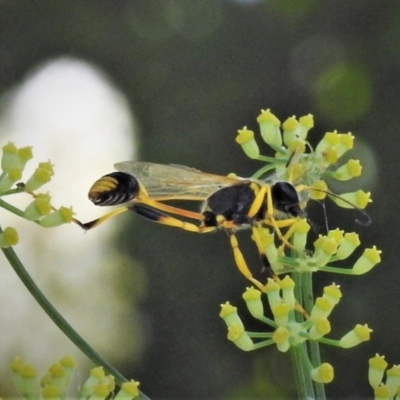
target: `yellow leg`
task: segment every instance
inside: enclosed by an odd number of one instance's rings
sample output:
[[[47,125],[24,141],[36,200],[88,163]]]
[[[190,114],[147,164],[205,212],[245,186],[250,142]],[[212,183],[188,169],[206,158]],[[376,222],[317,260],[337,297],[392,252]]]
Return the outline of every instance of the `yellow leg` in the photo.
[[[79,226],[85,230],[89,230],[114,217],[115,216],[120,214],[126,211],[129,211],[129,207],[125,206],[112,210],[111,212],[110,212],[99,218],[94,220],[87,223],[82,223],[78,220],[74,220],[74,222],[78,224]]]
[[[267,190],[267,187],[269,190],[269,186],[265,185],[261,186],[252,204],[248,213],[248,216],[251,218],[255,216],[256,214],[260,209],[264,201]]]
[[[249,269],[242,253],[240,249],[239,250],[239,245],[236,237],[234,233],[230,232],[228,232],[234,256],[235,261],[238,268],[241,273],[258,288],[262,291],[264,289],[264,285],[253,277],[252,274]]]

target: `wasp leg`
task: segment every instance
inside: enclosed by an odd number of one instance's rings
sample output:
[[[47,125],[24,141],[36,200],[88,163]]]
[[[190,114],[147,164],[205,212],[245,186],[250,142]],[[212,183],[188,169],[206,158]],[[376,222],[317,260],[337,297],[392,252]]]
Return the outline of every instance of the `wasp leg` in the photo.
[[[229,236],[230,242],[232,248],[235,261],[238,268],[241,273],[258,288],[262,291],[264,290],[264,285],[260,282],[254,278],[248,267],[243,255],[239,247],[238,241],[236,236],[231,230],[227,230]]]
[[[147,205],[135,204],[131,206],[130,205],[129,210],[145,218],[150,220],[161,224],[179,228],[188,231],[198,233],[205,233],[213,231],[217,228],[215,227],[208,227],[200,225],[199,226],[189,222],[183,221],[161,212],[157,209],[150,207]]]
[[[85,230],[89,230],[112,218],[115,216],[120,214],[126,211],[129,211],[129,207],[125,206],[116,209],[110,212],[99,218],[94,220],[87,223],[82,223],[77,220],[73,222],[78,224],[81,228]]]
[[[171,206],[155,200],[143,195],[138,195],[138,203],[158,210],[177,215],[192,219],[194,219],[202,221],[204,218],[203,214],[194,212],[180,208]],[[135,204],[136,207],[140,204]]]
[[[258,231],[256,226],[252,228],[253,233],[253,237],[258,249],[261,260],[263,267],[269,271],[273,279],[279,284],[281,283],[281,279],[272,269],[267,256]],[[295,310],[304,316],[308,320],[309,316],[306,311],[300,304],[297,300],[295,306]]]

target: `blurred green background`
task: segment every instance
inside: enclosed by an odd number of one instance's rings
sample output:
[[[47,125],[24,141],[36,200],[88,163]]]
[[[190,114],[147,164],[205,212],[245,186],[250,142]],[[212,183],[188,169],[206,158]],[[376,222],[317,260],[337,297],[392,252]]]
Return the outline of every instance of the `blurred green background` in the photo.
[[[365,190],[373,191],[373,202],[368,211],[374,223],[367,228],[355,224],[356,213],[326,204],[329,226],[359,231],[363,247],[377,246],[383,250],[383,263],[366,276],[355,277],[316,275],[316,290],[333,281],[342,286],[344,297],[332,316],[333,336],[338,338],[358,323],[367,323],[374,331],[370,342],[349,350],[322,347],[322,358],[335,366],[335,381],[327,387],[328,397],[345,399],[368,398],[372,394],[367,382],[368,358],[376,353],[385,354],[390,364],[400,363],[399,270],[396,254],[400,216],[397,196],[399,192],[400,66],[400,2],[393,0],[324,1],[312,0],[221,0],[185,1],[181,0],[99,1],[1,0],[0,5],[0,92],[6,92],[23,80],[30,71],[48,60],[66,56],[90,63],[100,69],[127,99],[138,126],[137,137],[140,160],[188,165],[209,172],[225,174],[233,171],[242,176],[249,175],[260,166],[245,156],[234,140],[237,130],[245,126],[257,130],[256,118],[262,108],[269,108],[281,119],[313,113],[317,125],[308,136],[314,144],[326,130],[353,131],[365,174],[357,183]],[[144,317],[142,356],[128,357],[117,365],[125,375],[140,381],[143,392],[153,399],[290,399],[295,397],[289,356],[270,348],[251,353],[241,352],[226,340],[226,328],[218,316],[220,303],[230,300],[246,315],[240,296],[247,284],[235,267],[225,233],[197,235],[146,222],[130,215],[112,223],[122,228],[114,243],[118,251],[139,261],[147,283],[140,290],[146,293],[137,306]],[[238,235],[249,263],[257,275],[259,262],[248,233]],[[98,151],[99,159],[108,149],[74,148],[74,158],[84,158],[90,151]],[[310,212],[317,224],[324,226],[324,217],[320,207],[313,206]],[[137,301],[137,287],[132,285],[132,303]],[[119,271],[129,280],[129,267]],[[247,321],[249,328],[258,328],[253,322]],[[2,141],[8,141],[6,132],[2,132]],[[127,318],[126,325],[136,322]]]

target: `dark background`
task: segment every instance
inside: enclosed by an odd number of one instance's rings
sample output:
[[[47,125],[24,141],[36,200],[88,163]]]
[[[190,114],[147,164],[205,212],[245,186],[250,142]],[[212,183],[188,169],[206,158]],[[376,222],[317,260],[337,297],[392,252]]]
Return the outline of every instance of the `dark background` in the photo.
[[[325,131],[354,132],[367,178],[360,181],[364,190],[373,190],[373,205],[368,209],[374,224],[362,229],[354,223],[355,213],[328,206],[329,226],[359,231],[363,247],[377,246],[383,250],[383,263],[366,276],[356,277],[316,275],[316,290],[333,281],[342,286],[344,298],[332,316],[333,336],[338,338],[358,323],[368,323],[374,330],[371,341],[351,350],[322,347],[322,359],[335,365],[336,378],[327,388],[329,398],[351,398],[372,397],[367,381],[368,358],[378,352],[386,355],[390,364],[400,363],[398,268],[395,256],[398,238],[399,137],[400,3],[396,1],[361,0],[357,1],[278,0],[264,1],[148,1],[0,1],[0,91],[6,91],[23,79],[30,69],[49,59],[68,56],[86,60],[102,69],[128,99],[139,123],[140,159],[163,163],[177,163],[220,174],[234,171],[242,176],[250,175],[261,165],[246,158],[234,140],[237,130],[245,125],[257,130],[256,118],[261,108],[270,108],[280,119],[312,113],[317,121],[309,140],[316,142]],[[147,297],[140,307],[148,319],[148,342],[142,359],[118,365],[125,375],[139,380],[143,391],[153,399],[249,399],[294,398],[289,356],[280,354],[273,347],[251,353],[241,352],[226,340],[225,326],[218,317],[220,303],[227,301],[238,305],[246,283],[235,268],[227,239],[223,233],[202,236],[143,222],[132,216],[128,231],[121,232],[116,245],[124,252],[131,254],[144,265],[148,280]],[[240,237],[250,265],[259,266],[255,250],[245,232]],[[317,218],[324,218],[314,206]]]

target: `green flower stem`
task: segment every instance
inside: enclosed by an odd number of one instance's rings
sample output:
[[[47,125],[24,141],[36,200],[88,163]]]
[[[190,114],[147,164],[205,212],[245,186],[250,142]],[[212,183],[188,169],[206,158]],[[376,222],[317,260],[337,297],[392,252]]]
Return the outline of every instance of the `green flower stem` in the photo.
[[[271,332],[246,332],[249,337],[254,338],[271,338],[273,335],[273,333]]]
[[[20,217],[24,218],[24,212],[21,210],[17,208],[6,202],[0,198],[0,207],[5,209],[14,214]]]
[[[253,351],[254,350],[269,346],[275,343],[274,342],[272,339],[271,339],[256,343],[254,345]]]
[[[25,286],[42,308],[53,321],[70,340],[90,359],[97,365],[101,366],[110,374],[114,376],[119,385],[120,385],[128,380],[117,370],[96,352],[89,345],[71,326],[53,306],[40,290],[28,273],[12,247],[1,249],[14,270]],[[151,400],[141,392],[138,399],[145,400]],[[0,227],[0,233],[2,233],[2,229]]]
[[[323,384],[315,382],[311,379],[310,372],[310,368],[319,366],[321,363],[320,351],[318,342],[311,340],[308,343],[293,347],[292,358],[294,368],[296,377],[296,383],[299,399],[303,399],[303,394],[306,393],[309,399],[326,400],[325,388]],[[309,314],[314,304],[312,281],[312,273],[308,272],[301,273],[293,273],[292,277],[295,282],[295,295],[299,302],[299,303],[303,305],[307,313]],[[304,316],[296,312],[296,319],[300,322],[304,321]],[[300,368],[303,369],[302,373],[295,371]],[[312,388],[310,392],[310,384]]]
[[[290,347],[290,351],[295,378],[295,380],[297,391],[297,395],[299,400],[307,400],[316,399],[315,395],[313,385],[309,368],[307,366],[308,361],[306,348],[305,343]]]
[[[312,273],[303,273],[303,287],[304,305],[307,312],[310,313],[314,303],[312,281]],[[309,354],[310,352],[310,360],[313,367],[321,366],[321,361],[319,343],[313,339],[308,342]],[[323,384],[318,382],[313,382],[317,399],[322,400],[326,400],[325,388]]]
[[[352,269],[348,269],[344,268],[336,267],[323,266],[318,268],[319,270],[320,271],[334,273],[339,273],[345,275],[354,275],[354,273]]]
[[[339,341],[337,340],[325,338],[322,338],[317,341],[320,343],[326,344],[328,345],[337,347],[341,347]]]

